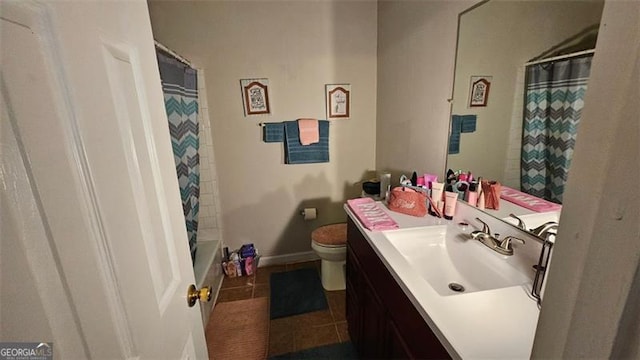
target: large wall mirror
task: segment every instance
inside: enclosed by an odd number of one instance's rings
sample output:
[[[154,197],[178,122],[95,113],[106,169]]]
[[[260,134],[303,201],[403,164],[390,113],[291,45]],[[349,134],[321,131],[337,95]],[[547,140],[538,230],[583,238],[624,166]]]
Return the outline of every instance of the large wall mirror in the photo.
[[[447,169],[470,171],[486,179],[495,180],[508,187],[525,191],[523,183],[541,182],[530,189],[538,189],[537,195],[560,204],[572,152],[572,144],[578,130],[577,121],[557,121],[557,117],[572,117],[577,120],[583,104],[582,100],[588,81],[575,80],[588,78],[588,68],[594,49],[604,1],[511,1],[489,0],[460,15],[452,114],[452,132],[449,143]],[[569,86],[560,96],[554,93],[555,89],[546,89],[547,93],[541,95],[536,81],[542,80],[558,85]],[[546,151],[546,159],[537,159],[538,163],[523,163],[523,156],[535,157]],[[565,177],[559,182],[552,178],[550,166],[564,168],[564,172],[552,176]],[[568,59],[577,63],[555,69],[550,68]],[[558,194],[547,194],[549,183],[555,181]],[[564,103],[552,104],[546,111],[540,108],[543,101]],[[555,137],[541,138],[540,131],[547,134],[560,131]],[[563,71],[571,76],[564,80],[555,77]],[[523,180],[522,165],[532,171]],[[543,119],[531,122],[532,114]],[[587,62],[586,74],[579,66]],[[557,138],[565,139],[565,143],[558,143]],[[538,148],[543,144],[554,148]],[[542,74],[535,73],[537,68]]]

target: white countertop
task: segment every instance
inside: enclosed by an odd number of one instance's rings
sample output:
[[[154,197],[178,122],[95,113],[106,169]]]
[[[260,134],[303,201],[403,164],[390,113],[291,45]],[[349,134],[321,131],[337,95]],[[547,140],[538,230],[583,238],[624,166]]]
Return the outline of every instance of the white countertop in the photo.
[[[530,288],[518,286],[446,296],[442,296],[433,289],[426,280],[414,272],[408,262],[385,237],[382,232],[366,230],[345,203],[344,209],[352,219],[416,308],[453,358],[472,359],[488,358],[519,359],[528,359],[531,353],[539,311],[536,303],[529,295]],[[424,217],[414,217],[387,210],[385,203],[380,203],[382,208],[398,223],[401,229],[445,224],[454,227],[460,219],[457,215],[452,221],[436,218],[428,215]],[[469,246],[482,245],[478,243]]]

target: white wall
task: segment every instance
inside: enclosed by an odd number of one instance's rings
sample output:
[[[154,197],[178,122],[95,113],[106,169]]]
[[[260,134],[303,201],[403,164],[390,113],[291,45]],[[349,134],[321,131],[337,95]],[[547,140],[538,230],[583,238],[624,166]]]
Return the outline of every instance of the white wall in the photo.
[[[399,173],[410,175],[412,171],[436,173],[442,176],[444,172],[450,109],[449,99],[452,93],[458,14],[478,1],[379,1],[378,6],[378,95],[376,149],[376,164],[379,169],[391,170],[394,175],[393,181],[397,182]]]
[[[640,299],[640,192],[636,181],[640,176],[640,122],[637,116],[640,112],[638,82],[640,76],[640,2],[607,1],[604,8],[599,38],[591,69],[591,75],[571,169],[566,188],[560,227],[533,349],[533,358],[638,358],[640,353],[639,303]]]
[[[447,167],[454,169],[470,170],[475,174],[491,179],[497,180],[519,189],[519,143],[516,152],[516,182],[506,181],[504,174],[512,115],[517,114],[521,124],[523,112],[523,98],[514,94],[522,91],[522,83],[518,81],[518,70],[524,63],[577,34],[588,27],[599,23],[603,2],[589,1],[490,1],[461,15],[452,113],[457,115],[472,114],[478,115],[476,132],[461,134],[460,153],[448,155]],[[493,77],[486,107],[469,107],[470,78],[475,75],[485,75]],[[521,137],[521,126],[512,131]]]
[[[213,1],[207,2],[151,1],[149,5],[155,38],[206,70],[207,94],[220,191],[224,240],[232,248],[251,241],[267,256],[310,251],[310,232],[318,225],[346,220],[342,205],[347,197],[360,194],[352,184],[362,179],[366,171],[374,169],[376,102],[376,36],[377,6],[375,2],[313,1]],[[350,83],[352,87],[352,116],[350,120],[334,121],[330,127],[330,162],[323,164],[284,165],[282,144],[262,143],[259,122],[277,122],[304,117],[325,118],[324,84]],[[239,79],[265,77],[270,79],[271,115],[245,118],[243,114]],[[307,206],[318,207],[319,218],[315,221],[303,222],[298,210]]]

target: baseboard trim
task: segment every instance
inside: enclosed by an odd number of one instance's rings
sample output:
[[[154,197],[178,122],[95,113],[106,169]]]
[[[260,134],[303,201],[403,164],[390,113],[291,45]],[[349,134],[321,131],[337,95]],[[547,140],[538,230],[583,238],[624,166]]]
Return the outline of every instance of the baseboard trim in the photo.
[[[313,251],[309,251],[307,252],[303,252],[272,256],[261,256],[260,258],[259,267],[274,265],[306,261],[311,261],[320,259],[317,254]]]

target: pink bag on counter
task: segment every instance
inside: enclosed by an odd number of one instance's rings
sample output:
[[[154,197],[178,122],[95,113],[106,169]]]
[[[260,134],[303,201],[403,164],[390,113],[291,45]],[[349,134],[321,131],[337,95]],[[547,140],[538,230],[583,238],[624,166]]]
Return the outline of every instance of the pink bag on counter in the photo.
[[[396,187],[391,190],[388,202],[388,208],[393,211],[398,212],[417,217],[424,217],[427,213],[426,198],[426,194],[406,187]]]

